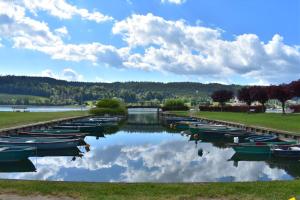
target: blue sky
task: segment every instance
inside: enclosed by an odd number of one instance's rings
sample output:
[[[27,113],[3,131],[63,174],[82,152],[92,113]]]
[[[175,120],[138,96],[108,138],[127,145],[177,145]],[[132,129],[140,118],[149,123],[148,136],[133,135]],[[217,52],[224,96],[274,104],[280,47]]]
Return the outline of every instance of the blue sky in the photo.
[[[26,0],[10,1],[2,0],[0,4],[0,67],[2,75],[12,74],[19,75],[48,76],[68,80],[108,82],[121,81],[154,81],[171,82],[175,81],[212,82],[246,84],[267,84],[287,82],[300,78],[300,0],[283,1],[259,0],[212,0],[208,1],[194,0],[114,0],[107,1],[77,0]]]

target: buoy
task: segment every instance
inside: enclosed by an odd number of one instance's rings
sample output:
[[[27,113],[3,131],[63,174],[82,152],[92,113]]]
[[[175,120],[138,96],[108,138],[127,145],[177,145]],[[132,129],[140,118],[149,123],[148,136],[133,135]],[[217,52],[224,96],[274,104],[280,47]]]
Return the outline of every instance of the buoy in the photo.
[[[194,134],[193,137],[194,139],[198,140],[199,139],[199,135],[198,134]]]
[[[235,144],[239,143],[239,137],[234,137],[234,143],[237,143]]]

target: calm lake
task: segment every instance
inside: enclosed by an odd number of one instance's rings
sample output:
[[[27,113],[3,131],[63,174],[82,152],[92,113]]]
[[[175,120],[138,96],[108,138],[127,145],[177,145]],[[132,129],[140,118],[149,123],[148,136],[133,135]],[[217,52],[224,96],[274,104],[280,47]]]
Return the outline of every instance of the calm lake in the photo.
[[[223,143],[219,141],[205,141],[200,142],[190,141],[189,137],[182,135],[178,132],[171,132],[161,125],[158,117],[155,112],[145,111],[141,112],[137,111],[131,111],[127,122],[111,133],[104,136],[106,137],[94,137],[90,136],[84,140],[91,145],[89,153],[83,148],[79,149],[84,152],[82,157],[73,158],[72,152],[53,152],[58,154],[51,157],[30,158],[30,161],[17,164],[8,164],[0,166],[0,178],[5,179],[53,180],[58,181],[119,182],[203,182],[250,181],[289,180],[296,178],[300,175],[300,163],[297,161],[286,161],[274,160],[257,156],[252,157],[239,156],[235,155],[234,151]]]

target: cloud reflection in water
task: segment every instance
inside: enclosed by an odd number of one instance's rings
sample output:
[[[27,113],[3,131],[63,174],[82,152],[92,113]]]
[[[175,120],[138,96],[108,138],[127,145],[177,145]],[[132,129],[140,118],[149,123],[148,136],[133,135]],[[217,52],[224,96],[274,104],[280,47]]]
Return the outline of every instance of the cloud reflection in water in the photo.
[[[238,166],[234,166],[233,161],[228,161],[234,153],[231,148],[220,149],[209,143],[199,143],[197,149],[194,143],[190,142],[183,136],[164,133],[160,134],[143,134],[144,139],[135,140],[136,134],[129,134],[123,133],[113,135],[101,140],[94,141],[90,152],[86,153],[83,158],[78,158],[74,161],[71,161],[71,157],[49,157],[37,158],[37,172],[27,173],[10,173],[0,174],[1,179],[2,178],[45,180],[85,181],[138,182],[189,182],[234,181],[276,180],[292,178],[283,170],[278,168],[271,168],[264,162],[239,162]],[[199,158],[198,153],[199,148],[203,148],[203,156]],[[126,135],[126,141],[119,139],[124,139],[124,135]],[[160,141],[156,138],[165,138]],[[34,163],[36,159],[31,159]],[[127,141],[132,141],[128,144]]]

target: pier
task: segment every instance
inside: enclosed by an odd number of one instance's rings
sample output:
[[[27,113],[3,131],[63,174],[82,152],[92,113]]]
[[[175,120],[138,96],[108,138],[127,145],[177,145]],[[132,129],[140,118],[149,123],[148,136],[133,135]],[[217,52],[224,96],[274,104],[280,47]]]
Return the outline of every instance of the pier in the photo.
[[[81,119],[86,117],[88,116],[77,116],[77,117],[59,118],[61,119],[46,121],[29,124],[12,127],[0,129],[0,135],[7,135],[13,133],[24,131],[27,131],[33,129],[46,128],[57,125],[61,123],[70,122],[74,120]]]
[[[259,134],[273,134],[277,136],[282,140],[295,140],[299,142],[300,142],[300,134],[287,131],[280,130],[269,128],[256,126],[246,125],[241,123],[231,122],[220,120],[216,120],[210,119],[203,117],[196,117],[191,115],[190,117],[197,119],[201,120],[199,121],[204,121],[210,123],[222,125],[225,125],[231,127],[240,128],[245,130],[249,132],[253,132]],[[162,112],[164,113],[161,113],[161,117],[162,119],[166,117],[179,116],[179,115],[172,114],[166,113]]]

